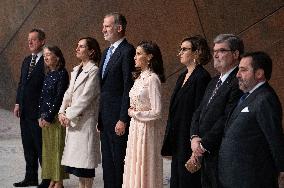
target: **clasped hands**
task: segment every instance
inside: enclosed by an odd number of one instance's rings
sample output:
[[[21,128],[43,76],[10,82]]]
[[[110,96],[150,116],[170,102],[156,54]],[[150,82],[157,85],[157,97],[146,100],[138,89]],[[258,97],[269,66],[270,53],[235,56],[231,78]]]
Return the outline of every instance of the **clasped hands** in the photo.
[[[70,121],[66,116],[64,113],[60,113],[58,117],[59,119],[60,124],[64,127],[68,127],[70,125]]]

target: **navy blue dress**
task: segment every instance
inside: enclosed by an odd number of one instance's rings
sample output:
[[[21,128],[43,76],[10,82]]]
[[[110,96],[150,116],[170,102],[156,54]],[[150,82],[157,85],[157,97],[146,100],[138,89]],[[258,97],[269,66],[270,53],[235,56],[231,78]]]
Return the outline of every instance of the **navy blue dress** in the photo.
[[[59,181],[68,178],[68,174],[65,173],[63,168],[61,165],[61,159],[64,147],[65,135],[65,128],[61,126],[58,120],[57,115],[62,102],[63,97],[69,83],[69,77],[67,72],[65,68],[53,71],[47,73],[45,77],[40,100],[40,112],[39,117],[50,123],[50,126],[42,128],[42,137],[43,141],[42,150],[42,179],[50,179],[53,181]]]

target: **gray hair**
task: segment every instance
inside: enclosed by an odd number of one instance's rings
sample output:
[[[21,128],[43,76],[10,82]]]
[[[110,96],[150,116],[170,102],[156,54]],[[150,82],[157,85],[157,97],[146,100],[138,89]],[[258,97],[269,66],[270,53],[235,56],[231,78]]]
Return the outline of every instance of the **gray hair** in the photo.
[[[239,55],[242,55],[244,52],[244,45],[242,39],[237,36],[233,34],[219,34],[214,40],[214,44],[217,43],[221,43],[226,42],[229,46],[230,50],[234,51],[238,50],[239,51]]]
[[[110,17],[110,16],[114,17],[114,23],[117,27],[117,25],[121,25],[122,27],[122,31],[124,32],[126,31],[127,21],[124,15],[121,14],[117,12],[111,12],[113,13],[106,14],[105,17]]]

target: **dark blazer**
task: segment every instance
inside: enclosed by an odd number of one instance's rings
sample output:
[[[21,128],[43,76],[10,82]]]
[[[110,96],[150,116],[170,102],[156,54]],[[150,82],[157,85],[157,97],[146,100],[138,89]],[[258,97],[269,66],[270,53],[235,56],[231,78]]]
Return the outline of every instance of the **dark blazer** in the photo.
[[[27,78],[29,69],[29,65],[31,61],[32,57],[31,55],[24,59],[23,63],[22,63],[20,80],[18,84],[17,94],[16,99],[16,104],[19,104],[20,110],[20,114],[21,118],[37,119],[38,118],[39,106],[39,101],[42,87],[44,79],[44,60],[42,55],[40,59],[39,59],[31,74],[29,78]]]
[[[187,70],[180,74],[177,80],[176,85],[171,98],[168,117],[167,125],[164,138],[164,141],[161,153],[164,156],[172,156],[172,153],[178,150],[182,150],[182,156],[189,158],[191,154],[191,151],[189,146],[190,140],[190,126],[192,115],[199,105],[204,94],[207,85],[211,79],[210,75],[202,66],[198,65],[192,73],[182,88],[182,84],[187,73]]]
[[[101,63],[100,70],[101,96],[100,100],[99,121],[99,125],[98,127],[101,131],[102,129],[109,130],[113,130],[118,120],[120,120],[127,124],[130,120],[130,117],[128,116],[129,100],[129,92],[133,84],[133,81],[131,73],[134,69],[134,59],[135,51],[134,47],[130,44],[129,44],[125,38],[117,48],[111,57],[106,68],[103,79],[102,78],[102,69],[104,61],[105,60],[108,48],[103,52],[103,57]]]
[[[218,152],[222,137],[226,120],[230,111],[234,108],[240,97],[243,93],[239,90],[238,81],[236,75],[238,68],[235,68],[230,74],[225,81],[220,87],[208,106],[207,105],[208,102],[219,78],[219,76],[214,77],[208,85],[203,99],[199,107],[194,114],[191,124],[191,135],[198,135],[202,140],[201,142],[204,148],[208,150],[211,154]]]
[[[219,179],[222,187],[239,188],[250,188],[254,187],[261,188],[274,188],[278,187],[278,171],[284,171],[284,138],[281,124],[282,122],[282,108],[279,100],[274,90],[270,87],[268,83],[265,83],[254,91],[246,98],[244,102],[239,105],[235,108],[227,122],[226,127],[219,154]]]

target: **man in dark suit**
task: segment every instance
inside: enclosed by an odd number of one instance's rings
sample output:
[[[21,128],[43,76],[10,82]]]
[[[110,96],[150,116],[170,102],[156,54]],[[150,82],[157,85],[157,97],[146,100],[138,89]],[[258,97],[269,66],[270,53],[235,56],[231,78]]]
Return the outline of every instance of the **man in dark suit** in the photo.
[[[41,152],[42,144],[41,129],[39,126],[37,118],[39,111],[39,100],[44,79],[44,60],[42,54],[42,48],[45,43],[45,34],[42,30],[38,29],[32,29],[28,35],[28,44],[31,55],[27,56],[22,63],[20,80],[18,85],[15,108],[14,109],[14,115],[20,119],[21,136],[24,152],[24,156],[26,163],[26,172],[24,180],[20,182],[14,184],[15,187],[38,186],[38,163],[41,162]]]
[[[134,60],[135,50],[133,46],[127,42],[125,38],[126,24],[127,26],[126,18],[122,15],[118,13],[109,13],[104,18],[103,27],[102,31],[104,35],[105,40],[110,42],[110,47],[104,51],[100,68],[101,84],[101,92],[98,129],[100,130],[101,134],[102,165],[103,169],[104,188],[120,188],[122,184],[124,164],[128,134],[128,124],[130,120],[128,115],[129,101],[129,92],[133,84],[131,72],[134,70]]]
[[[191,146],[193,153],[191,158],[197,160],[197,157],[203,156],[201,171],[201,180],[203,188],[217,188],[218,184],[217,171],[218,153],[223,133],[226,118],[239,99],[242,93],[238,87],[238,83],[236,78],[237,68],[240,59],[240,55],[244,52],[244,46],[242,40],[237,36],[230,34],[219,34],[214,40],[213,56],[214,60],[214,67],[220,74],[212,79],[208,85],[201,103],[199,107],[195,112],[192,119],[191,128]]]
[[[246,53],[241,60],[237,77],[239,81],[239,88],[245,93],[234,110],[232,112],[226,124],[225,130],[225,134],[223,138],[219,154],[219,163],[218,167],[219,173],[220,187],[227,188],[250,188],[254,187],[261,188],[278,188],[278,178],[279,172],[284,173],[284,138],[282,126],[282,108],[278,97],[274,90],[267,82],[270,79],[272,71],[272,61],[266,53],[262,52]]]

